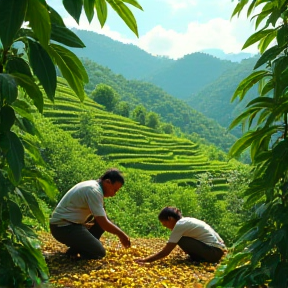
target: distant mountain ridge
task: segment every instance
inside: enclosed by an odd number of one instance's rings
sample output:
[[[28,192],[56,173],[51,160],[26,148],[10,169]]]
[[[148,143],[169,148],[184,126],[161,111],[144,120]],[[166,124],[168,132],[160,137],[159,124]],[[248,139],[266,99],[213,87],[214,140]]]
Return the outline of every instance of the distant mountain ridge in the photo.
[[[126,79],[142,79],[151,74],[155,73],[160,69],[164,69],[176,60],[174,60],[162,57],[155,57],[136,46],[131,44],[125,44],[121,42],[113,40],[106,36],[94,32],[82,30],[72,29],[75,34],[82,40],[86,47],[82,49],[76,48],[70,48],[79,58],[87,58],[99,64],[112,70],[114,73],[123,75]]]
[[[230,55],[234,62],[227,60],[223,60],[209,54],[216,54],[220,57],[228,56],[221,51],[216,49],[190,54],[178,60],[174,60],[163,57],[155,57],[134,45],[121,43],[106,36],[89,31],[77,30],[72,30],[79,36],[86,46],[84,49],[72,49],[75,54],[79,57],[89,59],[104,67],[108,68],[115,74],[121,75],[128,80],[138,80],[150,83],[157,86],[173,97],[183,100],[194,109],[202,113],[207,117],[216,121],[226,129],[233,119],[243,107],[243,104],[239,105],[235,103],[231,104],[230,101],[236,87],[253,69],[253,65],[247,65],[247,63],[255,61],[259,56],[250,57],[249,53],[242,53],[234,55]],[[238,131],[232,131],[238,137],[242,134],[238,128]],[[159,107],[151,107],[153,111],[159,110]],[[248,57],[240,62],[236,60]],[[167,111],[172,110],[168,107],[165,107]],[[169,119],[168,113],[164,118]],[[146,97],[156,97],[152,95]],[[156,104],[152,101],[152,106]],[[137,101],[133,98],[133,102]]]

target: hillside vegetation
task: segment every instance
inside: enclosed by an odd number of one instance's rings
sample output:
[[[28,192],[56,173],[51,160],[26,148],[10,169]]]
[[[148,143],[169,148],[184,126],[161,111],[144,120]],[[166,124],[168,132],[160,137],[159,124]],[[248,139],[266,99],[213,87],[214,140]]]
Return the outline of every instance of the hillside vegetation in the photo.
[[[68,87],[62,79],[57,88],[57,99],[53,105],[50,101],[45,101],[44,115],[50,119],[55,124],[62,129],[69,132],[73,137],[78,138],[80,142],[94,149],[94,152],[99,155],[104,159],[113,161],[127,168],[132,168],[147,173],[155,182],[160,183],[171,181],[181,185],[190,185],[195,186],[197,179],[197,175],[208,172],[216,178],[213,188],[214,191],[226,191],[227,183],[225,173],[231,169],[231,165],[225,162],[215,161],[211,161],[204,155],[200,151],[198,145],[187,139],[177,137],[166,134],[160,134],[148,127],[142,125],[130,119],[107,112],[98,104],[87,97],[83,105],[79,105],[79,101]]]
[[[98,64],[87,59],[83,59],[83,63],[89,76],[89,82],[85,87],[86,91],[88,95],[94,90],[96,85],[103,83],[113,88],[117,93],[122,101],[126,101],[130,105],[130,110],[134,109],[137,105],[141,104],[149,111],[155,112],[161,116],[161,121],[173,124],[175,126],[180,128],[186,135],[196,133],[206,144],[213,144],[222,150],[227,152],[231,146],[236,141],[236,137],[228,133],[225,128],[222,127],[213,120],[206,117],[190,107],[183,101],[173,97],[160,88],[152,84],[136,80],[127,80],[121,75],[117,75],[109,69],[99,65]]]

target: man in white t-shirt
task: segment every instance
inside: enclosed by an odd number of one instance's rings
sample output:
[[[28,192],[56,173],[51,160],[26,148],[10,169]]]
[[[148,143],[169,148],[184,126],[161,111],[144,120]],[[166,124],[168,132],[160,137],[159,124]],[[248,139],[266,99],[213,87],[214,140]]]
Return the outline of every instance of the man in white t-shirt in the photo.
[[[104,197],[113,197],[125,182],[123,176],[118,169],[109,169],[97,180],[90,180],[78,183],[65,194],[54,210],[50,219],[50,229],[52,234],[55,239],[69,247],[66,254],[74,258],[80,255],[81,259],[99,259],[105,256],[106,252],[102,244],[99,239],[105,231],[117,235],[120,241],[125,248],[130,247],[130,239],[124,232],[107,218],[104,206]]]
[[[142,259],[135,259],[135,262],[139,263],[152,262],[168,256],[177,245],[187,254],[190,256],[190,260],[195,261],[202,261],[214,263],[219,261],[222,257],[226,249],[224,242],[218,234],[213,228],[203,221],[189,217],[182,217],[181,211],[174,207],[166,207],[159,213],[158,218],[163,226],[171,230],[170,238],[164,247],[157,253]]]

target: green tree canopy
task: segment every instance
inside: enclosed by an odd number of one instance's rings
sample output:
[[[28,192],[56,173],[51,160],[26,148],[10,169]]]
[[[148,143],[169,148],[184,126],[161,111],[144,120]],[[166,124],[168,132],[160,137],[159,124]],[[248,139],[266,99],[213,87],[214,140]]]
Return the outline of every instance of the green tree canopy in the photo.
[[[96,102],[104,106],[108,110],[106,111],[112,112],[114,109],[119,100],[119,97],[114,89],[108,85],[104,84],[98,84],[92,92],[91,94],[91,98]]]

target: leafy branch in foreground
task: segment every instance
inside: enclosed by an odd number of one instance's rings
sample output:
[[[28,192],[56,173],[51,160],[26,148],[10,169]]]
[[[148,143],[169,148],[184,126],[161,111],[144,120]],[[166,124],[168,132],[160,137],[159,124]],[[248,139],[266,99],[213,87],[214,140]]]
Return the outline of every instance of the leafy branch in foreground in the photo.
[[[44,226],[44,215],[38,203],[37,195],[43,191],[52,201],[58,191],[49,177],[43,172],[45,164],[41,157],[36,143],[31,136],[41,136],[34,125],[33,114],[36,110],[42,114],[44,105],[43,96],[44,92],[50,100],[54,101],[57,84],[57,70],[65,78],[80,100],[85,99],[84,84],[88,82],[88,75],[80,60],[69,50],[63,46],[83,48],[84,44],[77,36],[66,27],[60,15],[43,0],[0,0],[0,204],[0,287],[21,287],[29,285],[29,281],[39,283],[48,277],[48,269],[37,243],[37,236],[28,225],[23,224],[23,206]],[[138,35],[137,25],[134,16],[125,3],[129,4],[137,8],[143,10],[136,0],[94,0],[86,1],[64,0],[63,4],[68,13],[78,22],[83,9],[90,23],[96,11],[102,27],[107,19],[107,2],[112,7],[134,33]]]
[[[278,0],[251,1],[243,0],[238,2],[232,16],[239,15],[246,7],[248,16],[255,21],[255,29],[262,28],[249,37],[242,48],[248,47],[253,44],[258,43],[258,48],[261,55],[253,69],[263,68],[254,72],[241,82],[233,95],[232,100],[238,97],[241,101],[252,86],[258,84],[259,92],[242,113],[232,122],[230,129],[240,123],[248,125],[249,130],[234,144],[230,151],[230,156],[235,157],[250,147],[251,154],[253,179],[244,193],[246,206],[253,212],[252,216],[239,231],[238,240],[222,266],[218,270],[214,279],[209,283],[208,287],[263,287],[263,285],[280,288],[288,286],[288,250],[287,246],[288,228],[288,137],[287,133],[288,93],[288,28],[287,24],[288,8],[288,1]]]

